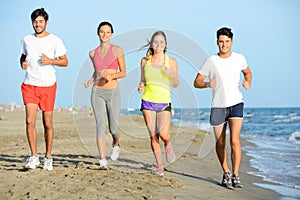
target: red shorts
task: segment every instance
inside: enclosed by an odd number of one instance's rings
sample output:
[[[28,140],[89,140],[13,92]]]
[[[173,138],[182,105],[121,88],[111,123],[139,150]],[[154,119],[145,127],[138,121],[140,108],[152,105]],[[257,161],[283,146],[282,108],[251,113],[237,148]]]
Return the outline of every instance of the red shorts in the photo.
[[[22,94],[24,105],[31,103],[36,104],[39,106],[40,110],[45,111],[53,111],[54,107],[54,104],[56,96],[56,90],[57,86],[56,82],[53,86],[45,87],[35,86],[23,83],[21,86]]]

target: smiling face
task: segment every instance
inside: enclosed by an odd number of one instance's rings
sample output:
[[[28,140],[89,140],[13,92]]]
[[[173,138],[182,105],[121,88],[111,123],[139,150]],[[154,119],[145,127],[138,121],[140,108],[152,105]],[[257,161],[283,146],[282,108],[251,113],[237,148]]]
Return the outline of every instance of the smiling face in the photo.
[[[46,32],[47,21],[43,18],[45,17],[39,16],[32,22],[33,27],[35,31],[36,35],[40,35]]]
[[[99,35],[99,38],[101,42],[106,42],[110,40],[113,34],[110,26],[108,25],[104,25],[100,27],[98,35]]]
[[[217,41],[217,44],[219,48],[219,55],[222,56],[227,57],[225,56],[230,56],[231,52],[231,48],[233,43],[233,40],[227,36],[223,35],[220,35]]]
[[[155,53],[159,53],[164,52],[164,51],[166,47],[166,41],[164,36],[160,34],[161,35],[156,35],[153,40],[152,45],[152,47]]]

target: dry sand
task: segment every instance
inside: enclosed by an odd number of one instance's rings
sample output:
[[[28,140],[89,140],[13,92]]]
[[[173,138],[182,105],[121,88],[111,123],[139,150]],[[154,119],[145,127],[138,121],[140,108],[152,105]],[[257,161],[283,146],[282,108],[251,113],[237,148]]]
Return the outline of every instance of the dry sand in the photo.
[[[279,199],[280,195],[270,190],[255,186],[253,183],[267,183],[257,177],[247,174],[247,172],[255,170],[249,167],[249,157],[244,154],[241,164],[240,176],[244,185],[243,189],[229,190],[219,185],[222,173],[214,149],[212,149],[209,135],[203,131],[173,126],[171,128],[172,142],[177,158],[176,162],[171,165],[165,164],[166,171],[163,177],[150,174],[155,167],[155,161],[150,149],[149,138],[143,120],[140,116],[121,116],[120,122],[121,144],[121,153],[118,161],[109,161],[109,170],[99,170],[98,166],[94,127],[94,118],[85,112],[74,114],[67,112],[54,112],[54,119],[55,132],[53,150],[54,167],[53,171],[44,171],[41,166],[34,170],[24,170],[25,161],[30,152],[25,132],[25,113],[21,111],[8,112],[0,111],[0,199],[107,199],[241,199]],[[39,111],[37,121],[38,143],[37,141],[39,156],[42,161],[45,148],[43,140],[43,129],[41,123],[41,114]],[[111,139],[107,133],[107,155],[109,159]],[[242,145],[248,144],[244,139]]]

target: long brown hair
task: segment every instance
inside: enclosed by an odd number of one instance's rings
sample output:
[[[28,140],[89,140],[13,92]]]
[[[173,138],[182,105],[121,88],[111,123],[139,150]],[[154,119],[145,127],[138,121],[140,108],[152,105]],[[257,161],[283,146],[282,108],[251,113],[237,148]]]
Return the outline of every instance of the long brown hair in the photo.
[[[167,47],[167,39],[165,33],[162,31],[156,31],[152,36],[150,42],[148,39],[148,44],[144,45],[141,49],[146,48],[144,47],[148,47],[148,49],[146,53],[146,57],[150,57],[149,56],[154,54],[154,50],[152,46],[153,44],[154,38],[158,35],[162,35],[164,37],[166,44],[164,51],[165,54]]]

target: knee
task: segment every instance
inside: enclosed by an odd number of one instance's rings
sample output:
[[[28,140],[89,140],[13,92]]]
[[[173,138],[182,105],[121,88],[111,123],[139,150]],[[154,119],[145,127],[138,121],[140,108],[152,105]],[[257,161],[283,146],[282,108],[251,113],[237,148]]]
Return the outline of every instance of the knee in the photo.
[[[161,132],[159,133],[161,134],[159,134],[161,138],[161,139],[165,141],[170,140],[170,136],[169,132],[165,131]]]
[[[111,134],[113,137],[118,137],[119,136],[119,132],[117,131],[112,131]]]
[[[97,138],[101,138],[105,137],[105,126],[104,128],[100,126],[97,126],[97,132],[96,136]]]
[[[240,147],[240,139],[238,138],[232,138],[230,142],[232,147]]]
[[[109,130],[111,134],[113,137],[117,137],[119,135],[118,126],[110,126]]]
[[[104,138],[105,137],[105,133],[103,132],[97,132],[96,138],[98,139],[99,138]]]
[[[35,120],[30,118],[27,118],[26,121],[26,125],[31,127],[34,126],[35,126]]]
[[[45,122],[42,124],[44,124],[44,128],[49,129],[53,128],[53,125],[51,120],[47,121],[43,121]]]
[[[158,134],[154,134],[154,135],[150,137],[151,143],[154,143],[152,142],[157,143],[159,142],[159,139]]]
[[[216,149],[218,150],[225,149],[226,143],[226,142],[220,139],[216,142]]]

